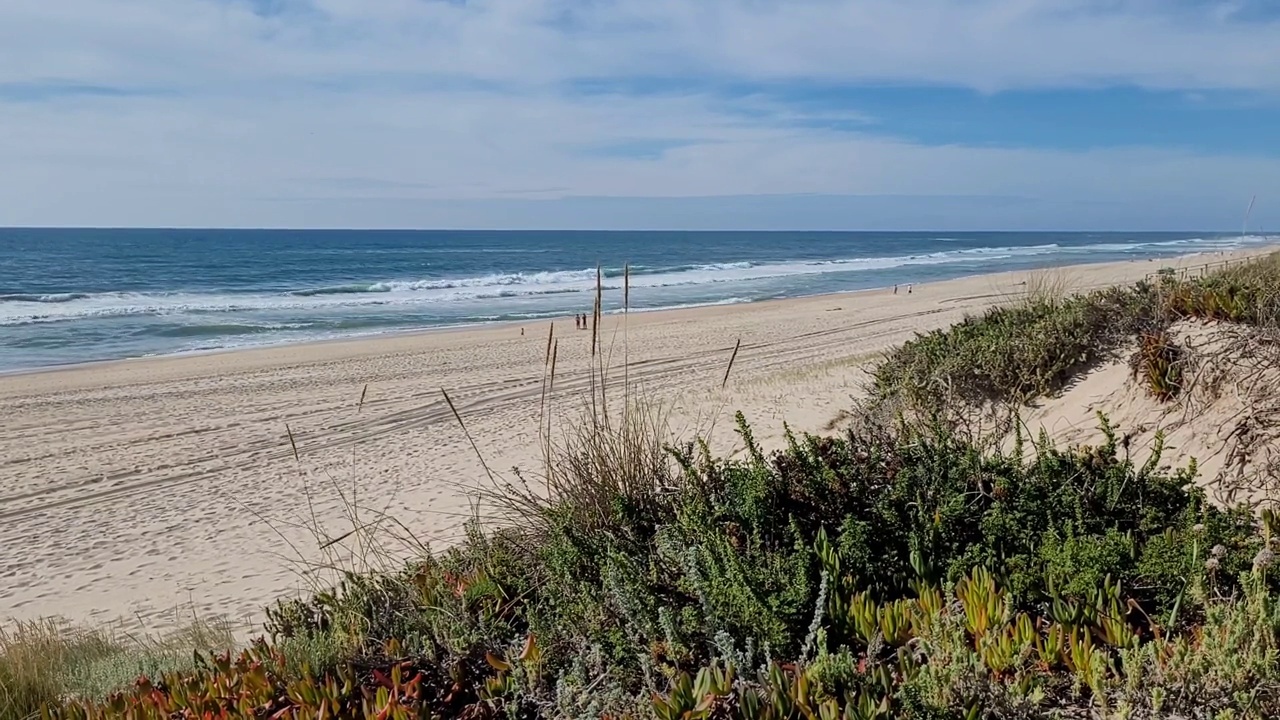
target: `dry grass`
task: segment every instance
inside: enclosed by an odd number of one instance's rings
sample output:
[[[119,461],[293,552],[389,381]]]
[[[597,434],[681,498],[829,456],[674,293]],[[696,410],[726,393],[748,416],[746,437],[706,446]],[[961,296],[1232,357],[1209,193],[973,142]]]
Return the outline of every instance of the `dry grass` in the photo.
[[[84,629],[53,618],[27,622],[0,629],[0,720],[25,720],[37,716],[45,706],[67,696],[100,698],[131,683],[141,674],[155,675],[163,672],[192,667],[194,650],[217,651],[233,648],[234,640],[230,625],[220,621],[207,621],[197,618],[181,631],[164,636],[131,636],[109,628]]]
[[[514,471],[510,476],[491,474],[489,487],[479,489],[479,504],[485,508],[484,523],[490,526],[516,526],[536,534],[557,522],[572,522],[583,528],[608,522],[618,498],[626,498],[637,510],[661,501],[682,478],[670,448],[683,444],[685,437],[706,437],[713,430],[699,423],[678,433],[671,423],[672,403],[657,400],[631,382],[627,330],[630,293],[630,266],[624,266],[622,306],[619,321],[611,330],[604,325],[609,316],[604,312],[602,275],[598,269],[592,315],[589,396],[582,399],[576,415],[561,428],[555,424],[556,342],[551,332],[544,361],[539,420],[541,467],[535,472]],[[722,396],[743,347],[739,338],[729,355],[718,388],[707,389]],[[464,417],[454,409],[452,414],[465,436],[471,437]],[[622,360],[620,389],[614,359],[620,355]],[[481,463],[488,466],[476,444],[471,445]],[[714,420],[718,412],[704,418]]]
[[[362,496],[359,479],[354,477],[346,484],[326,471],[318,484],[303,469],[303,459],[297,448],[292,432],[286,426],[307,508],[307,516],[300,518],[268,517],[243,502],[239,503],[243,510],[257,519],[266,530],[276,536],[287,552],[275,553],[280,562],[291,568],[302,584],[313,594],[324,592],[348,576],[386,572],[401,566],[408,556],[429,552],[428,543],[387,511],[399,493],[392,491],[381,506],[370,505]],[[318,507],[323,494],[335,499],[341,513],[340,526],[334,529]],[[292,539],[299,534],[310,537],[310,544],[299,543]],[[452,400],[444,393],[444,401],[452,406]]]
[[[1073,288],[1078,286],[1079,280],[1069,269],[1065,268],[1050,268],[1031,273],[1026,282],[1026,291],[1023,298],[1023,303],[1030,305],[1043,304],[1058,305],[1073,293]]]
[[[512,479],[500,482],[484,494],[483,502],[497,514],[487,520],[519,527],[534,534],[563,519],[566,508],[574,517],[573,522],[579,527],[592,527],[608,522],[614,501],[622,496],[639,508],[656,502],[661,494],[677,480],[678,471],[667,448],[667,440],[673,436],[662,406],[634,397],[619,413],[584,410],[579,421],[554,440],[548,442],[542,470],[535,474],[517,473]]]
[[[539,424],[542,465],[537,473],[514,472],[512,477],[492,477],[491,486],[482,490],[480,502],[495,515],[484,519],[495,525],[517,525],[535,532],[560,519],[552,516],[568,507],[586,527],[607,521],[611,508],[607,505],[619,496],[629,498],[639,506],[653,502],[677,479],[678,472],[667,446],[677,440],[669,422],[669,407],[648,397],[630,382],[627,324],[629,313],[630,273],[628,264],[624,270],[621,349],[617,348],[619,327],[615,327],[606,347],[605,337],[602,275],[598,268],[593,309],[589,393],[573,422],[558,430],[553,423],[552,391],[556,377],[554,344],[545,361]],[[618,349],[622,358],[622,393],[612,390],[613,359]],[[738,350],[736,346],[721,382],[727,383]],[[464,418],[455,411],[454,418],[469,437]]]
[[[1067,267],[1051,267],[1027,272],[1023,280],[1015,285],[1012,291],[1007,284],[1002,283],[997,285],[993,279],[991,286],[992,293],[1006,298],[1001,302],[997,303],[997,307],[1012,307],[1017,308],[1051,306],[1057,306],[1077,292],[1081,279]]]
[[[1184,368],[1183,349],[1175,341],[1167,329],[1144,333],[1139,337],[1138,348],[1130,359],[1131,376],[1140,383],[1150,395],[1161,402],[1170,402],[1182,391]]]

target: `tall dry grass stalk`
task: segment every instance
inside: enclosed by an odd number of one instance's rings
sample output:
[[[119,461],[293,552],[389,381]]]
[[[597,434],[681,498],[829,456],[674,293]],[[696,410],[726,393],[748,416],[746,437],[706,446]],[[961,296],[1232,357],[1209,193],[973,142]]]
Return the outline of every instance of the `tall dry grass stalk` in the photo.
[[[554,381],[553,350],[558,349],[558,342],[554,336],[554,320],[549,325],[549,329],[542,373],[540,394],[539,415],[539,436],[543,434],[544,425],[549,429],[550,421],[547,412],[548,395],[551,390],[552,383],[548,383],[548,368]]]
[[[599,412],[589,405],[585,408],[581,417],[554,441],[545,444],[541,471],[526,476],[520,473],[513,479],[496,484],[482,495],[485,505],[496,512],[492,520],[536,534],[549,529],[552,523],[568,514],[588,528],[607,522],[621,497],[634,506],[651,503],[674,485],[678,471],[668,450],[668,442],[675,442],[663,405],[634,399],[620,412]]]
[[[605,358],[602,345],[603,341],[601,323],[603,316],[602,279],[602,270],[599,264],[597,266],[594,311],[594,317],[592,325],[592,355],[598,366],[598,383],[602,412],[607,414],[606,378],[607,372]]]
[[[592,398],[583,404],[580,417],[560,434],[544,443],[541,471],[531,476],[536,482],[517,474],[513,481],[497,484],[484,497],[486,505],[495,509],[500,522],[534,532],[549,530],[552,523],[570,520],[583,529],[607,525],[620,500],[630,507],[638,508],[665,501],[683,477],[669,449],[681,443],[670,422],[670,406],[655,399],[636,394],[627,371],[623,375],[627,386],[620,408],[612,408],[607,404],[608,364],[599,358],[607,354],[600,350],[591,366]],[[725,367],[720,388],[726,387],[743,344],[739,337]],[[624,319],[629,299],[627,274],[624,270]],[[623,332],[625,366],[629,337]]]
[[[1024,302],[1031,304],[1046,304],[1054,306],[1058,305],[1072,294],[1072,289],[1080,284],[1070,271],[1065,268],[1051,268],[1032,273],[1027,281],[1026,291]]]
[[[724,375],[722,379],[721,387],[722,391],[726,386],[735,361],[741,346],[741,338],[738,338],[736,342],[725,371]]]
[[[624,398],[624,406],[628,406],[630,393],[629,364],[629,336],[628,332],[630,275],[629,263],[625,263],[624,268],[623,305],[623,368],[624,380],[623,384]]]
[[[276,554],[313,593],[325,592],[347,575],[387,572],[401,566],[406,558],[430,552],[429,544],[390,512],[390,506],[398,495],[398,490],[391,492],[381,506],[370,505],[362,498],[358,479],[353,479],[348,488],[326,471],[321,485],[316,489],[303,473],[302,490],[307,508],[305,518],[268,517],[248,504],[240,502],[241,507],[279,538],[289,552]],[[327,494],[339,510],[340,519],[321,512],[316,500],[320,493]],[[309,546],[295,539],[298,535],[311,538]],[[337,519],[341,525],[336,531],[329,526]],[[431,537],[430,541],[441,541],[447,538]]]
[[[444,399],[453,416],[459,424],[465,436],[481,464],[490,481],[494,481],[494,474],[485,460],[476,443],[452,400],[445,389],[441,387],[441,392]]]

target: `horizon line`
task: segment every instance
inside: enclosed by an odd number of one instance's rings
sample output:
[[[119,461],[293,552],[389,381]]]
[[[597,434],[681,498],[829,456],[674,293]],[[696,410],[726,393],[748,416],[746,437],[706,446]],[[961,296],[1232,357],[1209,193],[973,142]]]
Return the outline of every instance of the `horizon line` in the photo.
[[[1020,229],[960,229],[952,227],[889,228],[794,228],[786,229],[698,228],[487,228],[461,227],[309,227],[271,226],[208,226],[202,225],[174,226],[84,225],[16,225],[12,226],[0,226],[0,232],[18,230],[132,230],[155,231],[248,231],[271,232],[376,232],[469,233],[724,233],[794,233],[798,232],[821,233],[910,233],[945,232],[965,234],[1022,233],[1170,233],[1193,232],[1248,235],[1266,233],[1263,228],[1242,231],[1238,229],[1188,228],[1173,229],[1103,228],[1076,229],[1054,228]]]

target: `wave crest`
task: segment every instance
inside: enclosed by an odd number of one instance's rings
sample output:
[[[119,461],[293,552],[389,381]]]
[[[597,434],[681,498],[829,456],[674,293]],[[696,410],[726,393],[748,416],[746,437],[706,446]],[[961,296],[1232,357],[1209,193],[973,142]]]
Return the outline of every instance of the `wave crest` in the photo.
[[[0,302],[29,303],[59,303],[88,298],[91,294],[83,293],[67,292],[69,293],[30,294],[24,293],[0,294]]]
[[[381,312],[377,306],[405,307],[411,313],[421,315],[482,315],[495,309],[478,304],[486,300],[508,299],[512,304],[544,296],[595,292],[597,268],[495,273],[464,277],[357,281],[275,292],[184,292],[20,293],[0,294],[0,327],[109,317],[182,315],[226,318],[229,314],[248,313],[255,319],[295,320],[298,313],[339,315],[363,308],[367,313]],[[983,263],[991,271],[1001,270],[1000,260],[1051,254],[1069,256],[1084,252],[1125,253],[1158,246],[1177,247],[1186,251],[1219,249],[1275,240],[1270,236],[1231,236],[1141,242],[1062,246],[1052,243],[1029,246],[980,247],[893,256],[795,260],[771,262],[732,262],[665,266],[632,266],[630,280],[632,290],[707,286],[707,290],[672,294],[665,304],[680,303],[695,295],[710,302],[716,296],[740,295],[741,284],[795,276],[853,273],[889,270],[900,267],[957,263]],[[611,292],[623,289],[623,267],[601,268],[602,289]],[[511,306],[506,310],[523,313],[533,308]],[[721,291],[709,289],[727,283],[731,289]],[[575,306],[579,301],[567,300],[560,307]],[[457,303],[477,303],[468,307]]]

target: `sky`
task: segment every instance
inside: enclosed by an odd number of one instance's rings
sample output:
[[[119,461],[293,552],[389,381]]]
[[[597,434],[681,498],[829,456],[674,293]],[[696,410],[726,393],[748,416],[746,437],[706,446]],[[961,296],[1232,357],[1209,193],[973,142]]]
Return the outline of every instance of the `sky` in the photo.
[[[772,229],[1240,230],[1250,198],[1258,196],[1247,229],[1280,228],[1280,0],[85,0],[6,0],[0,4],[0,226]]]

